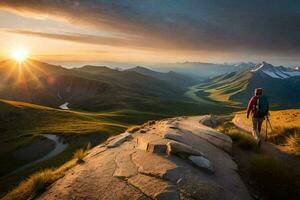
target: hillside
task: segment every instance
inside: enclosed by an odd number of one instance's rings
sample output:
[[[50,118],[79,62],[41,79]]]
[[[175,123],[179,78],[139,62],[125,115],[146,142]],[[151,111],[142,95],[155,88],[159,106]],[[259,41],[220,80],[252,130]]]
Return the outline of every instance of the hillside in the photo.
[[[128,69],[125,71],[132,71],[148,76],[161,80],[165,81],[175,86],[180,87],[185,87],[189,86],[194,85],[197,83],[199,83],[199,79],[197,79],[192,76],[185,75],[181,74],[171,71],[164,73],[151,70],[144,67],[136,66],[138,67]]]
[[[83,110],[105,112],[109,112],[121,110],[134,110],[146,112],[155,112],[172,115],[178,115],[195,114],[213,112],[223,113],[233,110],[229,108],[220,109],[218,105],[212,106],[203,102],[196,102],[188,98],[184,94],[187,89],[184,85],[173,83],[179,76],[181,80],[186,80],[186,76],[177,75],[175,80],[164,80],[132,71],[120,71],[101,66],[84,66],[80,68],[68,69],[58,66],[48,64],[33,60],[26,61],[22,66],[18,66],[14,61],[3,61],[0,67],[0,75],[5,77],[0,83],[0,98],[12,100],[21,101],[57,108],[61,105],[67,103],[69,108]],[[174,73],[170,73],[165,76],[173,77]]]
[[[197,91],[199,95],[203,95],[212,100],[235,106],[246,106],[249,99],[253,94],[255,88],[260,87],[264,88],[264,93],[268,96],[272,107],[277,108],[291,108],[300,106],[300,73],[296,70],[279,66],[281,67],[276,67],[270,64],[263,62],[250,69],[218,76],[207,81],[197,87]]]
[[[268,140],[279,147],[281,150],[293,154],[300,155],[300,109],[288,109],[284,110],[272,111],[270,113],[270,118],[269,116],[271,127],[268,123],[268,129],[266,129],[266,121],[263,123],[262,130],[262,134],[264,138],[266,135],[266,130],[268,131]],[[235,114],[233,121],[235,125],[248,132],[252,132],[252,128],[251,120],[246,118],[246,112],[239,112]]]
[[[300,128],[300,109],[288,109],[286,110],[271,111],[270,113],[270,117],[269,117],[274,129],[279,128],[283,128],[296,127]],[[248,127],[250,126],[251,128],[251,120],[246,118],[246,113],[244,112],[238,112],[237,114],[236,112],[236,117],[243,121],[244,124]]]
[[[173,87],[167,83],[156,79],[133,72],[121,72],[106,68],[105,73],[101,67],[88,66],[78,69],[66,69],[59,66],[52,65],[32,60],[19,65],[13,61],[4,61],[0,67],[0,73],[2,77],[6,77],[1,81],[0,93],[0,97],[6,99],[18,100],[56,107],[65,102],[76,105],[82,104],[85,100],[96,96],[100,101],[102,97],[110,96],[108,97],[116,96],[120,98],[131,97],[145,96],[147,98],[161,97],[170,98],[180,96],[180,89]]]
[[[248,69],[254,66],[256,64],[249,62],[249,63],[227,64],[201,63],[203,62],[186,62],[182,63],[163,63],[151,66],[150,67],[156,71],[165,72],[173,71],[178,73],[185,74],[191,76],[205,78],[205,79],[224,74],[238,71]]]
[[[0,132],[1,130],[0,143],[1,147],[0,152],[0,177],[1,189],[0,194],[8,189],[13,185],[27,177],[31,173],[42,167],[58,166],[62,164],[72,157],[75,150],[90,143],[93,146],[102,142],[112,135],[118,134],[128,128],[128,126],[142,123],[147,120],[161,118],[160,114],[149,113],[130,110],[121,110],[113,112],[96,112],[76,111],[62,110],[34,104],[14,101],[0,100]],[[57,137],[68,147],[51,158],[21,170],[19,169],[43,157],[51,152],[55,147],[52,137]],[[19,172],[8,175],[16,170]]]

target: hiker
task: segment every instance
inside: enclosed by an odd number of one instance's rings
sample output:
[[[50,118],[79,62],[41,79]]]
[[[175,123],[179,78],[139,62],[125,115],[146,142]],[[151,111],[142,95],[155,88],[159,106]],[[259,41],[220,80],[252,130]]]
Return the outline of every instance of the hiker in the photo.
[[[254,96],[249,100],[247,111],[247,118],[249,118],[249,115],[251,112],[252,116],[252,127],[253,125],[252,133],[253,137],[257,140],[258,145],[260,146],[261,142],[261,136],[260,134],[262,125],[265,118],[266,117],[268,117],[269,113],[269,104],[268,100],[266,96],[261,93],[263,93],[263,89],[261,88],[256,88],[254,92]]]

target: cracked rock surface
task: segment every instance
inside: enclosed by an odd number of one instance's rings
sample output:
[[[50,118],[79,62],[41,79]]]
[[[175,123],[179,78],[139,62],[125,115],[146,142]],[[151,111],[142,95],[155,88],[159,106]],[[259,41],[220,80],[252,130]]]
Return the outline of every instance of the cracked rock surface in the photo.
[[[202,122],[209,120],[210,116],[197,116],[193,117],[179,117],[162,120],[155,123],[144,128],[142,133],[138,131],[132,134],[125,133],[110,139],[104,144],[94,147],[89,154],[84,158],[85,162],[76,166],[70,170],[66,172],[65,176],[54,183],[36,199],[58,199],[62,200],[77,199],[93,199],[116,200],[134,199],[139,200],[157,199],[162,200],[197,200],[228,200],[251,199],[245,186],[237,172],[237,166],[228,153],[231,148],[232,142],[230,138],[202,124]]]

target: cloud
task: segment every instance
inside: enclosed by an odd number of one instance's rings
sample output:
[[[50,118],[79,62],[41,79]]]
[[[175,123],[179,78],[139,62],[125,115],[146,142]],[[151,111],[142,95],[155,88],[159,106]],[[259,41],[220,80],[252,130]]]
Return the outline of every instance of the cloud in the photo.
[[[125,47],[131,46],[132,43],[133,42],[127,39],[110,37],[98,36],[85,34],[71,33],[67,33],[61,34],[53,33],[41,32],[24,30],[16,29],[0,29],[0,31],[5,32],[24,35],[29,36],[39,37],[60,40],[75,42],[82,43],[98,45],[120,46],[127,46]]]
[[[118,45],[180,50],[185,51],[201,51],[205,50],[212,51],[244,52],[259,53],[293,54],[300,53],[300,38],[298,34],[300,30],[300,1],[290,0],[275,0],[271,1],[253,0],[233,0],[229,1],[219,0],[153,0],[149,1],[131,0],[54,0],[50,1],[44,0],[0,0],[0,8],[28,16],[42,18],[52,18],[65,21],[80,26],[87,26],[102,31],[108,31],[115,35],[127,37],[127,39],[107,38],[82,35],[61,35],[42,33],[29,33],[37,36],[68,40],[72,38],[79,42],[92,43],[96,41],[107,44]]]

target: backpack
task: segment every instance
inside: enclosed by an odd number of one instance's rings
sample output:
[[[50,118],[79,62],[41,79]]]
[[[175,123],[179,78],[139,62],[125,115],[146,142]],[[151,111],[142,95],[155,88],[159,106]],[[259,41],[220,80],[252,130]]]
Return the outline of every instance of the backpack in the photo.
[[[259,118],[260,117],[264,117],[268,115],[269,109],[269,104],[267,96],[262,95],[258,95],[257,97],[256,110]]]

